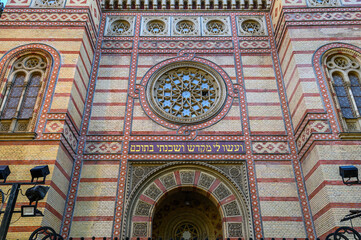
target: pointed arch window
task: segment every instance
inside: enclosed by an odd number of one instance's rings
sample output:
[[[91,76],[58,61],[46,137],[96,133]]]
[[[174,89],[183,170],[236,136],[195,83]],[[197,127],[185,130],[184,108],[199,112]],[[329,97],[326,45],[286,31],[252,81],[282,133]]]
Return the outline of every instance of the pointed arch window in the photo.
[[[328,72],[332,82],[332,88],[336,97],[341,114],[347,131],[361,131],[361,70],[360,63],[354,58],[350,56],[343,54],[334,54],[327,58],[326,64]]]
[[[45,59],[39,55],[28,55],[20,58],[15,61],[9,74],[8,80],[2,90],[2,99],[0,107],[0,132],[25,132],[30,131],[30,123],[33,117],[36,104],[39,99],[39,95],[41,88],[47,64]]]

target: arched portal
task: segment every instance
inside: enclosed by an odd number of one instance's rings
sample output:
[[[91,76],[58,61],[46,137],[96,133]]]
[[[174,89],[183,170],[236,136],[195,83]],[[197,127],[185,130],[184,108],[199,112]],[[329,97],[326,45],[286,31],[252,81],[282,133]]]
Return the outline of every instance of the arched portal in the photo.
[[[185,187],[181,187],[173,190],[161,198],[156,204],[152,221],[152,239],[168,239],[181,240],[182,238],[186,240],[191,239],[203,239],[208,238],[210,239],[223,238],[222,220],[221,215],[214,199],[210,199],[210,197],[206,191],[197,188]]]
[[[196,239],[214,239],[218,237],[227,238],[246,238],[253,237],[252,225],[248,195],[234,181],[216,168],[210,165],[203,163],[194,163],[190,164],[180,163],[170,163],[157,168],[148,174],[134,187],[129,196],[125,211],[123,222],[123,237],[139,238],[144,239],[153,237],[165,239],[175,238],[195,239],[188,236],[200,236]],[[207,207],[210,213],[206,215]]]

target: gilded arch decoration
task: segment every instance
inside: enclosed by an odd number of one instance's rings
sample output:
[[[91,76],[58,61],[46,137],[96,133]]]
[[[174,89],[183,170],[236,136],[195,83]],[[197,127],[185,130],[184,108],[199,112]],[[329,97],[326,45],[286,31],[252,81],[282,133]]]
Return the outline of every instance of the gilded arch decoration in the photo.
[[[248,194],[234,182],[232,178],[225,174],[219,169],[211,165],[205,163],[197,162],[188,163],[184,162],[172,162],[154,169],[144,176],[142,180],[137,183],[129,194],[128,201],[125,208],[123,219],[123,237],[152,237],[152,221],[156,207],[160,200],[169,195],[173,191],[181,189],[190,188],[195,189],[200,193],[208,194],[210,198],[215,204],[219,206],[219,211],[223,224],[223,238],[232,237],[241,237],[248,238],[253,236],[253,231]]]

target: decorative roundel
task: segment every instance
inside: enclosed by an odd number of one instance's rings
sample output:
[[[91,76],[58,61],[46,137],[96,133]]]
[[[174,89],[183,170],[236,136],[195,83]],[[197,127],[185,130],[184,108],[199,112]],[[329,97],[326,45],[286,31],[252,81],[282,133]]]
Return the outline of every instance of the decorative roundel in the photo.
[[[166,27],[166,26],[164,22],[159,20],[152,20],[147,23],[147,28],[148,32],[152,33],[153,34],[160,34],[164,32]]]
[[[224,33],[226,29],[225,25],[222,21],[218,20],[210,20],[206,25],[207,29],[210,33],[218,35],[218,34],[222,34]]]
[[[129,30],[130,28],[130,23],[128,21],[124,20],[117,20],[112,23],[110,28],[113,33],[119,34],[123,34]]]
[[[164,67],[154,74],[150,79],[147,85],[146,96],[150,107],[156,115],[170,122],[181,124],[193,124],[205,121],[215,116],[223,108],[227,94],[225,82],[219,74],[211,68],[205,65],[196,64],[192,62],[180,62],[182,63],[172,64]]]
[[[344,70],[347,69],[352,68],[356,69],[360,67],[360,65],[358,62],[351,58],[346,55],[336,54],[338,55],[334,55],[327,59],[327,67],[331,69],[340,69]]]
[[[247,20],[243,22],[241,26],[243,30],[244,31],[248,33],[252,33],[250,34],[256,33],[260,33],[262,29],[261,26],[261,25],[258,21],[252,20]]]
[[[193,22],[187,20],[183,20],[181,21],[176,24],[176,28],[177,32],[181,33],[182,34],[192,34],[195,30],[195,26]]]

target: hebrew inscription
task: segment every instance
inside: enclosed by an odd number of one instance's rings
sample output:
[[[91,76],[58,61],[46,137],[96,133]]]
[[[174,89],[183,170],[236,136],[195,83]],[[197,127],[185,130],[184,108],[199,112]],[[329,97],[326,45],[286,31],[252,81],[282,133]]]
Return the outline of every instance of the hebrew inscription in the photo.
[[[134,154],[178,154],[176,153],[183,154],[187,153],[190,154],[208,153],[213,154],[223,154],[227,153],[240,154],[245,154],[245,147],[244,142],[239,142],[233,141],[231,142],[131,142],[130,144],[129,153]]]

